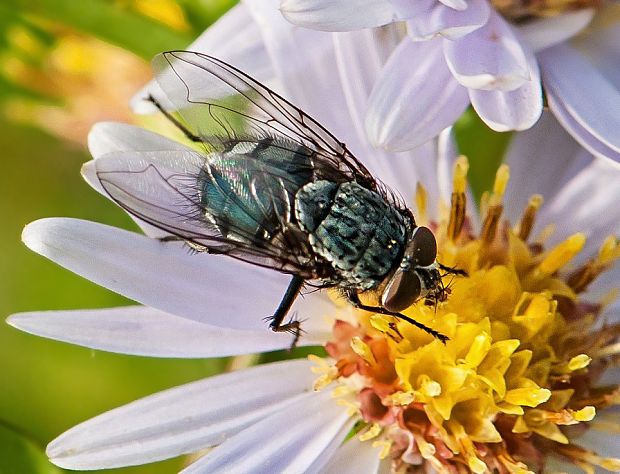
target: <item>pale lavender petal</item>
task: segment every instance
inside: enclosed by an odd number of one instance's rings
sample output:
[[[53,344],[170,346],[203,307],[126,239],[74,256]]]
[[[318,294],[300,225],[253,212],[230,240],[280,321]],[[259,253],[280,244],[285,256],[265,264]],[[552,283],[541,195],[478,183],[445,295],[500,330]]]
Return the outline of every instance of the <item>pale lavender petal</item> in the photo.
[[[181,143],[163,136],[159,134],[131,124],[115,122],[99,122],[94,125],[90,131],[88,137],[88,144],[89,150],[94,159],[96,159],[108,153],[114,152],[137,151],[167,151],[171,150],[186,151],[191,149]]]
[[[547,18],[531,20],[521,25],[516,27],[520,34],[520,37],[528,44],[532,51],[537,52],[546,48],[554,46],[567,40],[583,30],[591,21],[595,13],[595,9],[582,9],[577,11],[565,13]]]
[[[129,306],[116,308],[87,310],[31,312],[12,315],[7,319],[7,323],[23,331],[39,336],[101,350],[119,353],[155,357],[205,358],[264,352],[289,348],[291,344],[290,334],[274,333],[266,327],[254,330],[242,330],[217,327],[175,316],[152,308],[141,306]],[[297,345],[311,345],[319,343],[307,330]]]
[[[440,0],[443,4],[453,9],[462,11],[466,9],[469,3],[464,0]]]
[[[330,461],[325,467],[323,472],[326,474],[353,474],[358,473],[373,474],[379,471],[380,460],[378,448],[372,448],[372,441],[361,442],[357,437],[353,437],[345,442],[336,452]]]
[[[394,52],[385,66],[382,74],[370,97],[366,119],[366,128],[370,142],[375,146],[394,151],[402,151],[416,147],[432,138],[454,122],[462,113],[468,105],[467,91],[454,80],[443,59],[441,48],[441,39],[424,42],[414,42],[405,39]]]
[[[457,41],[444,41],[444,53],[449,68],[459,83],[468,88],[487,90],[501,90],[506,91],[515,90],[531,78],[532,72],[523,47],[511,26],[494,11],[491,11],[488,22],[482,27]]]
[[[141,235],[96,223],[74,219],[41,219],[25,227],[22,239],[29,248],[74,272],[100,285],[141,303],[175,315],[217,326],[246,330],[263,328],[266,324],[263,318],[272,315],[286,289],[288,276],[237,261],[229,257],[213,255],[191,255],[181,246],[161,242]],[[328,299],[313,293],[297,300],[291,311],[297,311],[302,319],[326,314],[333,305]]]
[[[293,404],[262,420],[229,439],[182,472],[186,474],[235,472],[240,474],[281,473],[319,472],[330,456],[343,441],[352,426],[353,422],[346,409],[335,402],[328,391],[315,394],[304,403]]]
[[[350,125],[351,121],[338,74],[334,73],[337,68],[333,42],[331,34],[298,27],[285,20],[277,9],[278,0],[255,0],[247,3],[248,8],[259,26],[277,79],[275,90],[317,120],[340,140],[351,146],[356,138],[354,131]]]
[[[539,124],[530,130],[517,134],[508,152],[508,163],[511,168],[511,177],[506,194],[511,197],[506,203],[506,215],[514,222],[518,220],[531,194],[542,194],[545,202],[539,213],[532,234],[533,238],[548,225],[554,225],[556,230],[546,244],[551,246],[576,232],[584,232],[588,237],[585,248],[575,259],[576,265],[593,255],[607,236],[620,233],[620,209],[617,205],[620,196],[617,184],[620,180],[620,165],[604,158],[592,156],[567,135],[550,113],[545,113]]]
[[[558,458],[550,456],[545,460],[545,472],[553,473],[572,474],[583,474],[583,470],[574,464],[564,458]]]
[[[531,196],[540,193],[547,202],[566,184],[571,175],[566,174],[580,171],[572,165],[579,162],[583,167],[591,158],[584,151],[566,132],[549,111],[543,113],[539,122],[529,130],[515,134],[507,151],[506,160],[510,168],[510,179],[506,193],[509,198],[505,200],[505,215],[512,223],[516,223],[520,217]]]
[[[458,149],[455,138],[453,128],[450,127],[442,131],[438,137],[437,146],[437,172],[438,194],[434,197],[437,201],[442,200],[447,203],[450,201],[453,185],[453,166],[456,159],[459,155]]]
[[[93,158],[97,159],[108,153],[115,152],[148,151],[189,151],[187,147],[180,143],[140,127],[129,124],[113,122],[101,122],[94,125],[88,135],[88,146]],[[81,171],[82,176],[88,184],[101,194],[109,198],[108,194],[103,188],[97,176],[94,161],[90,161],[84,164]],[[152,237],[161,237],[168,234],[132,216],[130,216],[143,230],[146,234]]]
[[[245,70],[251,71],[253,75],[263,83],[273,79],[274,73],[270,64],[268,55],[263,43],[260,30],[253,20],[245,4],[241,3],[232,8],[216,22],[197,38],[187,49],[214,55],[221,59]],[[163,101],[165,96],[155,81],[152,81],[131,100],[132,107],[136,113],[152,113],[158,110],[150,103],[143,99],[150,94]]]
[[[395,28],[382,28],[380,29],[366,29],[358,31],[345,33],[334,33],[332,37],[334,44],[334,52],[342,90],[349,112],[350,120],[349,128],[354,128],[357,134],[357,143],[347,143],[350,148],[364,159],[363,155],[368,154],[374,155],[377,151],[368,142],[364,125],[364,118],[368,105],[368,100],[374,85],[377,81],[389,56],[402,39]],[[374,159],[367,159],[366,163],[371,166]]]
[[[598,303],[609,299],[610,295],[617,295],[618,287],[618,283],[620,280],[620,267],[617,263],[596,278],[593,283],[589,286],[583,295],[583,299],[589,302]],[[604,307],[599,320],[600,324],[615,324],[620,323],[620,301],[616,296],[616,299]],[[617,367],[618,372],[620,375],[620,367]],[[620,381],[620,376],[616,382]]]
[[[460,11],[438,2],[431,4],[429,10],[418,16],[410,19],[407,23],[407,31],[409,36],[415,40],[427,40],[439,35],[449,39],[456,39],[466,35],[474,31],[487,23],[490,15],[490,6],[486,0],[472,0],[467,3],[467,9]]]
[[[577,38],[572,43],[605,78],[614,86],[616,90],[620,90],[620,53],[620,22],[606,22],[607,13],[613,15],[614,4],[610,4],[607,9],[605,8],[597,15],[596,19],[599,24],[589,29],[587,34],[581,35]]]
[[[473,107],[484,122],[492,129],[497,131],[526,130],[533,126],[539,119],[543,110],[543,99],[539,68],[534,55],[526,48],[524,52],[527,56],[530,73],[530,79],[516,89],[511,91],[497,90],[483,90],[469,89],[469,95]]]
[[[303,400],[314,398],[315,394],[307,393],[311,388],[314,376],[310,370],[310,363],[306,360],[296,360],[263,365],[236,372],[219,375],[164,391],[110,411],[74,427],[57,438],[48,445],[47,453],[53,463],[64,468],[80,470],[109,468],[149,463],[216,445],[248,426],[253,425],[273,413],[280,413],[292,404],[304,406]]]
[[[604,457],[611,457],[618,458],[620,455],[619,449],[620,443],[620,434],[616,433],[612,433],[605,431],[600,431],[596,429],[589,429],[582,434],[582,435],[575,439],[575,444],[590,450]],[[608,421],[612,421],[617,423],[618,411],[617,408],[612,415],[610,414]],[[598,468],[596,472],[614,472],[612,471],[606,471]],[[620,381],[615,378],[614,383],[616,384]]]
[[[85,163],[84,163],[80,171],[83,178],[91,187],[104,196],[109,199],[111,199],[109,195],[103,187],[97,175],[95,163],[95,159]],[[170,234],[130,214],[129,213],[130,218],[139,226],[146,235],[153,238],[161,238],[170,235]]]
[[[308,28],[326,31],[348,31],[385,25],[398,19],[397,10],[392,6],[390,1],[382,0],[337,1],[329,0],[282,0],[280,7],[283,16],[289,21],[297,25]]]
[[[565,180],[563,184],[540,211],[537,229],[549,224],[557,224],[556,231],[549,241],[550,246],[574,233],[583,232],[588,238],[585,248],[575,260],[575,265],[594,254],[607,236],[620,234],[620,186],[620,164],[601,157],[582,156],[579,161],[572,165],[572,173],[566,173],[570,178]]]
[[[601,154],[616,161],[620,161],[620,113],[620,93],[612,84],[573,48],[563,44],[541,51],[538,56],[541,66],[544,85],[549,106],[560,122],[579,143],[591,152]],[[588,93],[584,94],[585,87]]]

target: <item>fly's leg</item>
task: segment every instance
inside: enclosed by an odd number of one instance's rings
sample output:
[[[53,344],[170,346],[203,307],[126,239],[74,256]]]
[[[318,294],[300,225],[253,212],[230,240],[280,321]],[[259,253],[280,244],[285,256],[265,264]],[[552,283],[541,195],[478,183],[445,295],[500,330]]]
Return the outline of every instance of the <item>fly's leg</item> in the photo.
[[[180,242],[184,243],[189,251],[193,253],[199,253],[220,254],[225,253],[216,249],[212,249],[202,245],[198,244],[186,239],[179,236],[172,235],[168,235],[157,239],[161,242]]]
[[[275,332],[288,332],[294,335],[294,339],[291,348],[294,348],[301,334],[301,326],[300,321],[291,318],[287,323],[283,323],[284,319],[289,311],[294,301],[299,294],[304,284],[304,279],[296,275],[293,276],[285,293],[280,303],[273,316],[269,317],[270,323],[270,328]]]
[[[150,95],[145,99],[152,103],[159,111],[191,141],[201,143],[206,142],[203,138],[197,135],[192,132],[183,124],[175,117],[163,107],[161,103],[152,95]]]
[[[448,275],[449,274],[461,276],[468,276],[467,272],[463,270],[454,267],[450,267],[437,262],[438,267]]]
[[[344,295],[350,303],[355,307],[362,310],[393,316],[408,322],[438,339],[445,344],[450,338],[437,331],[403,314],[389,311],[384,308],[365,305],[360,301],[359,296],[355,290],[347,290]]]

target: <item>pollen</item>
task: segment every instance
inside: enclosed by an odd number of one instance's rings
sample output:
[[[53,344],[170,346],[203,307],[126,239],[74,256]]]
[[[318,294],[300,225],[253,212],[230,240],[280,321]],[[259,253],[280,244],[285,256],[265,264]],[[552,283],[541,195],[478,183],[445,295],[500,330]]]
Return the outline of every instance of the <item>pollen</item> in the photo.
[[[506,222],[502,214],[511,170],[506,166],[499,167],[492,191],[482,199],[480,232],[475,232],[471,217],[467,215],[466,178],[469,163],[461,156],[453,168],[453,192],[441,218],[428,222],[437,237],[439,261],[464,272],[442,276],[449,297],[431,306],[420,300],[402,313],[450,337],[445,344],[407,322],[389,316],[359,312],[359,318],[335,323],[332,341],[327,344],[331,370],[321,366],[321,386],[329,380],[346,387],[356,401],[348,405],[365,422],[367,428],[358,438],[381,446],[383,454],[392,461],[395,471],[458,473],[465,468],[474,473],[496,472],[513,473],[541,472],[551,457],[558,457],[592,473],[596,467],[620,471],[620,459],[604,458],[579,446],[576,435],[595,426],[600,413],[620,402],[620,386],[597,383],[604,369],[620,358],[620,324],[601,324],[601,314],[606,302],[586,300],[583,293],[591,283],[620,259],[620,243],[613,235],[600,244],[597,254],[583,257],[587,234],[579,232],[546,249],[546,233],[536,241],[529,240],[543,201],[540,195],[531,196],[518,223]],[[427,194],[420,185],[415,193],[418,210],[427,219]]]

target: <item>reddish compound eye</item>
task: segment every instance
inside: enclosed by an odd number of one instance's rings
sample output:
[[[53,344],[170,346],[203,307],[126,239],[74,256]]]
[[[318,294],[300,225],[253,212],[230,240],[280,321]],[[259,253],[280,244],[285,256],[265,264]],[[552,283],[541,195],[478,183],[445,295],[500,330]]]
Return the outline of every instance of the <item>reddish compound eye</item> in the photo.
[[[389,311],[395,312],[399,312],[411,306],[420,296],[421,290],[421,281],[415,271],[407,271],[397,270],[390,280],[383,292],[381,300],[383,307]]]
[[[417,266],[425,267],[434,263],[437,253],[437,245],[436,240],[431,230],[426,227],[417,227],[414,231],[408,247],[412,263]]]

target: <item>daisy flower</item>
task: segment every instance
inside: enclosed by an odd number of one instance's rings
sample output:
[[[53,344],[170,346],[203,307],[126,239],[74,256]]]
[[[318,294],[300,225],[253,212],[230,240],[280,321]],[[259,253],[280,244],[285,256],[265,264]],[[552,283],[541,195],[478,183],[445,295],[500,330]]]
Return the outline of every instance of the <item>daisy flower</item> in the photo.
[[[131,403],[78,425],[51,442],[47,451],[52,462],[69,469],[96,469],[141,464],[193,452],[197,460],[183,472],[379,472],[383,469],[421,468],[426,471],[521,472],[566,468],[564,461],[590,472],[597,466],[620,471],[616,438],[600,434],[619,427],[606,410],[620,401],[617,370],[604,371],[619,359],[620,311],[617,300],[620,217],[617,188],[620,169],[612,162],[589,155],[566,135],[551,116],[530,131],[518,134],[509,150],[507,164],[499,168],[493,191],[484,196],[479,215],[468,209],[466,187],[467,160],[455,157],[446,134],[427,147],[439,157],[427,171],[425,187],[412,160],[392,158],[384,176],[387,181],[409,183],[407,191],[418,222],[435,229],[441,261],[465,270],[468,276],[449,276],[444,282],[451,292],[446,301],[430,307],[419,301],[405,313],[451,337],[445,345],[406,322],[354,310],[327,293],[310,293],[297,303],[301,316],[308,319],[303,344],[323,344],[328,357],[279,362],[236,371],[177,387]],[[100,224],[72,219],[44,219],[26,227],[23,241],[32,249],[71,270],[145,305],[103,310],[38,312],[13,315],[8,323],[34,334],[109,351],[165,357],[209,357],[287,348],[291,336],[268,332],[260,318],[271,313],[286,283],[280,275],[214,255],[188,255],[181,247]],[[150,151],[165,154],[184,145],[130,125],[101,124],[89,136],[95,162],[111,151]],[[85,178],[98,189],[101,185],[92,177],[93,162],[85,166]]]
[[[370,1],[282,0],[281,9],[285,17],[297,25],[327,31],[349,31],[367,28],[386,28],[406,33],[393,51],[374,87],[366,112],[366,128],[370,141],[376,146],[398,151],[414,147],[456,120],[470,103],[487,125],[496,131],[527,130],[539,119],[543,105],[542,86],[549,107],[569,133],[589,151],[620,161],[620,143],[617,132],[620,125],[620,98],[617,45],[620,40],[620,26],[617,2],[582,1],[530,2],[503,0],[442,0],[406,1],[374,0]],[[410,133],[411,127],[418,128],[424,123],[423,133]]]
[[[196,460],[185,472],[379,472],[391,466],[457,472],[463,469],[538,470],[556,458],[585,467],[618,468],[615,438],[595,438],[596,429],[618,429],[604,410],[618,401],[618,374],[604,368],[616,361],[619,307],[612,297],[618,281],[618,247],[617,164],[585,152],[549,117],[514,139],[507,162],[478,214],[466,193],[467,161],[457,157],[449,132],[409,153],[376,152],[366,139],[363,116],[373,82],[383,68],[386,50],[366,32],[355,32],[325,44],[322,34],[268,19],[273,10],[250,1],[230,14],[242,25],[249,12],[278,28],[239,27],[240,36],[258,34],[262,41],[253,43],[255,57],[268,58],[249,70],[312,113],[349,146],[377,177],[401,194],[413,208],[417,222],[432,227],[438,239],[440,261],[466,270],[468,275],[445,279],[449,298],[435,307],[419,302],[406,313],[452,337],[445,346],[415,328],[382,316],[354,310],[332,294],[314,292],[298,299],[293,308],[305,322],[301,345],[324,345],[328,357],[267,364],[209,378],[152,395],[78,425],[50,443],[47,454],[54,463],[69,469],[96,469],[142,464],[188,453]],[[146,236],[76,219],[45,219],[27,226],[22,237],[31,249],[91,280],[136,301],[140,305],[99,310],[39,312],[11,316],[9,323],[27,332],[103,350],[156,357],[219,357],[288,348],[291,336],[269,332],[262,318],[272,314],[286,287],[288,277],[217,255],[190,255],[182,246],[152,238],[161,234],[143,223]],[[185,145],[131,125],[108,123],[96,125],[88,140],[94,160],[83,167],[84,178],[102,193],[94,168],[111,153],[146,153],[162,156],[190,150]],[[224,43],[225,60],[240,54],[248,61],[252,55]],[[293,53],[303,45],[312,46],[309,60]],[[233,40],[215,27],[204,35]],[[154,84],[147,91],[165,101]]]

